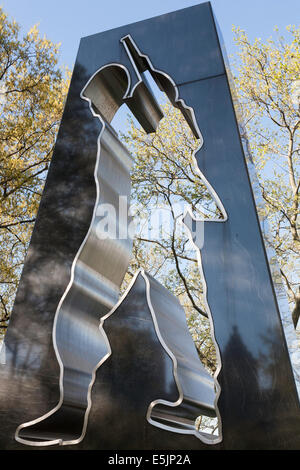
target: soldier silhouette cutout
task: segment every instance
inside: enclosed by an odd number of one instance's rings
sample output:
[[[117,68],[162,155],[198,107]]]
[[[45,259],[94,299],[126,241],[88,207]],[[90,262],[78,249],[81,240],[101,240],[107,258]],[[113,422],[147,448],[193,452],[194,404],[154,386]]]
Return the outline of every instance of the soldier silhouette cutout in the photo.
[[[82,91],[81,97],[88,101],[91,111],[103,124],[99,135],[95,179],[98,192],[91,226],[73,263],[70,283],[58,306],[53,329],[55,351],[61,368],[60,389],[60,401],[56,407],[41,417],[20,425],[16,431],[16,441],[30,445],[80,444],[89,428],[94,430],[88,433],[96,448],[132,448],[147,447],[147,431],[150,423],[162,429],[196,436],[206,443],[218,443],[221,437],[200,434],[195,431],[194,422],[198,415],[219,416],[215,401],[218,385],[203,368],[185,322],[184,312],[175,298],[147,274],[139,272],[126,296],[118,302],[119,289],[127,269],[130,255],[130,240],[98,239],[97,234],[97,208],[100,204],[111,202],[116,205],[116,195],[130,195],[130,158],[110,126],[110,122],[122,103],[126,102],[147,132],[153,132],[162,115],[141,74],[147,69],[173,104],[181,110],[196,137],[201,140],[201,135],[194,117],[193,110],[180,99],[174,82],[165,74],[154,69],[148,57],[141,53],[129,35],[120,39],[136,71],[138,81],[131,90],[129,72],[120,64],[109,64],[94,74]],[[223,217],[211,222],[226,222],[226,212],[219,198],[199,170],[199,174],[210,191]],[[193,225],[198,220],[189,212],[182,218],[197,249],[197,242],[193,234]],[[180,313],[172,319],[173,308]],[[110,167],[112,159],[115,165],[112,172]],[[93,396],[98,396],[94,404]]]

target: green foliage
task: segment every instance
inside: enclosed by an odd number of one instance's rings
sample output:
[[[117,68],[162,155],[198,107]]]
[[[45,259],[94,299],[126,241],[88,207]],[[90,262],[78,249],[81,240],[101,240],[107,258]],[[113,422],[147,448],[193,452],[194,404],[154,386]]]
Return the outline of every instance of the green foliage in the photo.
[[[10,21],[1,8],[0,11],[0,166],[0,334],[5,333],[23,263],[36,215],[62,112],[64,100],[68,85],[68,79],[57,66],[59,46],[44,38],[40,37],[37,27],[33,27],[22,39],[20,35],[20,29],[15,21]]]
[[[57,66],[58,46],[45,38],[41,38],[35,26],[21,39],[19,26],[0,10],[0,107],[1,111],[0,142],[0,216],[0,333],[5,332],[47,172],[68,86],[68,77]],[[208,218],[220,214],[198,173],[194,158],[198,144],[179,111],[168,104],[164,104],[165,117],[161,122],[156,133],[148,136],[131,122],[130,131],[122,138],[135,158],[132,176],[133,191],[132,198],[139,212],[141,223],[134,243],[132,260],[123,286],[123,290],[138,267],[142,267],[153,275],[177,296],[185,310],[189,327],[202,361],[209,370],[214,371],[216,367],[216,353],[212,342],[196,253],[179,221],[184,206],[190,206],[194,212]],[[299,277],[299,161],[300,31],[294,27],[287,27],[290,42],[279,36],[264,43],[258,39],[251,43],[243,30],[235,28],[236,40],[239,52],[234,79],[240,106],[237,110],[242,112],[265,203],[265,215],[269,218],[272,236],[268,241],[276,251],[291,302],[294,306],[294,321],[296,325],[300,306]],[[153,208],[160,208],[166,215],[158,233],[148,228]],[[181,211],[173,209],[181,206]]]
[[[300,244],[299,205],[300,171],[300,132],[299,128],[300,120],[300,28],[287,26],[287,39],[280,35],[275,28],[275,39],[270,38],[264,43],[258,38],[252,44],[244,31],[234,27],[236,44],[239,48],[238,60],[235,61],[236,74],[235,81],[237,96],[239,100],[243,119],[246,125],[250,147],[257,169],[259,182],[265,203],[264,216],[268,216],[271,232],[268,242],[276,251],[291,304],[294,308],[293,319],[296,327],[300,310],[300,293],[299,288],[300,266],[299,262]]]
[[[199,147],[199,143],[192,133],[181,112],[168,103],[163,106],[164,116],[155,133],[148,135],[130,120],[130,130],[123,137],[124,142],[130,150],[134,158],[132,174],[132,203],[137,206],[141,222],[134,240],[132,260],[123,287],[127,285],[137,268],[142,267],[156,278],[178,298],[185,310],[188,325],[203,363],[211,371],[216,370],[216,352],[210,336],[210,328],[203,296],[202,284],[195,247],[190,243],[187,229],[179,222],[184,210],[189,206],[198,217],[207,218],[220,216],[219,211],[210,193],[202,182],[194,156],[195,152]],[[158,221],[155,215],[160,216],[158,231],[152,224]]]

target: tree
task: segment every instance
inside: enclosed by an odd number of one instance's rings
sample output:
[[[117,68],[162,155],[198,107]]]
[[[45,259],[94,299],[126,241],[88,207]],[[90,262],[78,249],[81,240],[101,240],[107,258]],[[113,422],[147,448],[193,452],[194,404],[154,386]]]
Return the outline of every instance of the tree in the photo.
[[[24,37],[20,39],[20,26],[14,21],[10,21],[0,7],[0,109],[1,113],[0,138],[0,303],[0,334],[4,334],[6,329],[22,268],[25,254],[30,238],[46,176],[64,103],[64,99],[68,86],[68,72],[64,73],[57,67],[59,46],[45,38],[41,38],[35,25]]]
[[[300,312],[300,289],[299,285],[300,267],[299,261],[300,247],[299,202],[300,174],[299,160],[300,154],[299,135],[300,113],[300,29],[288,25],[287,30],[289,40],[279,35],[276,27],[276,39],[269,38],[264,44],[259,38],[251,44],[245,32],[239,28],[234,28],[236,44],[239,48],[238,58],[235,62],[236,75],[234,79],[243,119],[246,125],[251,152],[254,159],[258,175],[258,179],[265,205],[263,216],[267,216],[270,226],[270,234],[266,241],[276,252],[282,275],[293,311],[292,315],[295,328],[297,325]]]
[[[162,105],[164,116],[155,133],[147,135],[134,121],[130,119],[130,129],[121,137],[135,158],[132,173],[132,203],[136,208],[140,222],[133,242],[133,255],[123,288],[127,285],[137,268],[142,267],[156,278],[178,298],[185,310],[189,328],[202,361],[209,371],[214,372],[216,368],[216,351],[210,335],[210,327],[204,301],[200,274],[195,247],[191,244],[187,231],[179,221],[187,206],[205,218],[217,215],[219,211],[211,195],[202,181],[197,171],[194,156],[199,144],[183,117],[180,111],[166,101]]]
[[[57,67],[58,46],[39,36],[37,28],[33,28],[23,39],[19,39],[19,26],[14,22],[10,22],[1,9],[0,53],[1,57],[0,80],[0,101],[2,125],[0,133],[1,159],[0,204],[1,215],[0,230],[0,299],[2,332],[6,328],[45,179],[61,114],[68,81]],[[188,240],[187,233],[179,221],[185,205],[207,217],[219,215],[213,200],[197,173],[193,156],[198,144],[179,111],[166,102],[163,105],[165,116],[155,134],[147,135],[131,121],[130,128],[123,140],[134,156],[135,161],[132,176],[133,191],[132,198],[141,219],[133,247],[133,257],[123,286],[124,290],[137,268],[142,266],[178,297],[186,312],[189,326],[200,356],[206,367],[213,372],[216,367],[216,354],[211,338],[195,250]],[[272,235],[265,241],[275,249],[290,301],[294,305],[293,318],[296,327],[300,309],[299,272],[299,120],[299,57],[299,31],[294,27],[287,27],[291,42],[279,36],[264,43],[257,39],[251,44],[244,31],[235,27],[236,41],[239,48],[239,57],[236,63],[234,81],[258,174],[258,178],[265,204],[264,215],[268,217]],[[153,219],[153,207],[157,210]]]

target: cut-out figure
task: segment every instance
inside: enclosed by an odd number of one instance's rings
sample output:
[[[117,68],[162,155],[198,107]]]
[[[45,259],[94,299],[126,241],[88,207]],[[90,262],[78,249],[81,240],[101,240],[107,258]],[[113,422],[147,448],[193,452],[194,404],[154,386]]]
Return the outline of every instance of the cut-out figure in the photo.
[[[60,400],[56,407],[45,415],[19,426],[16,432],[16,439],[25,444],[34,445],[75,444],[80,442],[85,435],[92,401],[91,394],[97,369],[102,366],[98,374],[101,382],[102,373],[111,365],[111,371],[107,374],[112,382],[109,386],[118,385],[114,393],[120,395],[120,387],[135,387],[130,381],[140,372],[130,369],[131,377],[125,374],[126,367],[123,361],[124,370],[111,363],[111,353],[116,351],[110,345],[116,339],[114,330],[106,331],[106,324],[102,325],[109,312],[115,313],[109,320],[115,316],[120,287],[129,263],[131,242],[129,238],[101,238],[97,232],[97,208],[102,204],[109,203],[116,208],[119,195],[129,198],[131,156],[119,141],[110,125],[112,118],[123,102],[127,103],[148,132],[152,132],[162,116],[154,99],[141,77],[141,73],[147,69],[175,106],[180,108],[196,137],[202,141],[192,108],[188,107],[179,97],[175,83],[165,74],[154,69],[148,57],[141,53],[130,36],[120,39],[131,60],[139,80],[131,90],[130,76],[126,68],[119,64],[109,64],[94,74],[82,91],[81,97],[88,102],[92,113],[100,119],[102,126],[98,141],[98,151],[95,169],[97,196],[90,228],[73,262],[71,280],[57,308],[53,330],[54,347],[61,368],[60,385]],[[155,281],[145,275],[139,274],[136,281],[137,285],[144,279],[147,303],[135,310],[131,291],[128,295],[131,303],[125,314],[130,317],[134,311],[140,314],[146,309],[150,310],[153,322],[151,335],[156,334],[155,342],[159,341],[163,356],[168,358],[168,372],[160,375],[162,381],[150,397],[151,387],[142,389],[144,403],[149,399],[146,413],[135,415],[140,427],[146,418],[150,423],[167,430],[197,435],[192,421],[203,411],[214,416],[218,413],[214,398],[214,386],[218,388],[217,381],[213,382],[197,358],[196,351],[185,325],[175,331],[173,339],[170,307],[177,305],[172,296]],[[103,412],[103,424],[109,413],[120,416],[127,413],[125,402],[111,399]],[[226,213],[218,197],[200,172],[200,176],[212,194],[226,221]],[[127,333],[131,346],[135,343],[133,333],[138,327],[133,320]],[[149,374],[153,364],[153,358],[149,357],[143,364],[145,375]],[[182,360],[181,345],[189,351],[190,359],[188,365]],[[209,443],[217,442],[215,437],[197,436]],[[188,217],[193,215],[186,214],[183,221],[192,233]],[[126,300],[117,306],[125,313]],[[155,299],[151,308],[151,288]],[[123,397],[130,398],[129,390]],[[194,381],[192,370],[197,377]],[[102,324],[99,330],[99,318]],[[114,373],[120,376],[114,379]],[[136,394],[140,392],[136,386]]]

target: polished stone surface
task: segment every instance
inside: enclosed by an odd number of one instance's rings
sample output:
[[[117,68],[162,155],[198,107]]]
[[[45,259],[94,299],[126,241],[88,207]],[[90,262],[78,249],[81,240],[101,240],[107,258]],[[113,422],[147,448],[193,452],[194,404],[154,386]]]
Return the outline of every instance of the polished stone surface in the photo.
[[[221,353],[222,369],[218,378],[221,388],[219,403],[223,426],[224,448],[264,448],[299,447],[296,430],[299,424],[299,404],[278,308],[257,215],[254,200],[238,131],[227,80],[225,76],[180,87],[180,95],[188,102],[193,101],[197,118],[205,144],[197,156],[199,168],[213,185],[225,205],[229,220],[223,224],[205,224],[204,245],[202,252],[202,265],[208,287],[208,299],[214,322],[215,334]]]
[[[140,375],[134,370],[135,353],[140,355],[143,345],[139,342],[129,356],[125,350],[122,370],[116,362],[110,364],[125,380],[124,390],[120,389],[116,396],[124,406],[116,405],[120,420],[113,414],[113,422],[100,442],[97,432],[100,420],[106,412],[100,397],[104,389],[109,394],[110,386],[98,373],[93,390],[93,401],[86,439],[71,449],[120,448],[187,449],[299,449],[300,410],[295,384],[252,191],[219,43],[210,5],[207,3],[88,37],[81,41],[70,89],[54,153],[6,339],[6,365],[0,365],[0,449],[29,448],[15,441],[14,434],[18,425],[42,415],[57,404],[59,397],[59,369],[52,344],[52,325],[57,305],[69,281],[72,262],[88,230],[95,201],[94,169],[100,125],[92,116],[80,93],[86,82],[99,67],[110,62],[123,63],[134,77],[132,66],[118,40],[129,33],[144,53],[149,55],[155,67],[171,76],[178,86],[180,95],[194,110],[205,143],[197,155],[198,166],[220,196],[228,214],[226,223],[206,223],[204,243],[201,253],[204,274],[208,288],[207,296],[213,320],[216,340],[220,349],[222,369],[218,377],[221,389],[218,405],[222,421],[223,441],[219,446],[207,446],[195,437],[180,435],[145,424],[143,437],[131,433],[131,418],[128,413],[131,393],[137,401],[136,407],[144,412],[149,392],[149,378],[143,369]],[[146,363],[153,357],[154,349],[148,334],[144,355],[140,359]],[[160,370],[167,359],[163,354],[155,357]],[[125,374],[127,364],[129,376]]]
[[[264,240],[273,240],[273,235],[269,228],[268,218],[265,209],[265,202],[262,196],[262,191],[257,176],[254,162],[251,153],[246,129],[236,91],[221,31],[220,30],[216,18],[214,18],[217,30],[224,62],[236,115],[248,171],[252,189],[256,205],[262,233]],[[283,282],[279,264],[275,250],[270,245],[270,243],[266,243],[266,253],[270,268],[273,283],[279,308],[280,315],[284,331],[296,385],[299,399],[300,399],[300,336],[296,332],[293,324],[291,312],[285,288]]]
[[[195,436],[209,441],[214,437],[195,430],[195,421],[200,414],[214,416],[214,384],[212,378],[201,364],[191,337],[188,332],[184,311],[176,298],[154,279],[142,271],[139,271],[124,296],[107,316],[101,322],[103,332],[109,340],[111,353],[99,367],[97,374],[97,382],[91,394],[91,415],[87,425],[87,432],[81,444],[77,444],[75,448],[88,449],[91,445],[91,438],[96,449],[113,449],[148,448],[154,445],[148,436],[153,426],[177,433],[189,433],[192,447]],[[65,403],[56,412],[20,429],[18,435],[27,444],[33,445],[48,444],[59,439],[63,445],[68,446],[68,442],[80,437],[82,432],[82,406],[72,406],[69,399],[68,407]],[[166,305],[170,308],[168,314],[174,317],[170,328],[165,328],[171,324],[165,312]],[[82,377],[78,377],[81,384]]]

